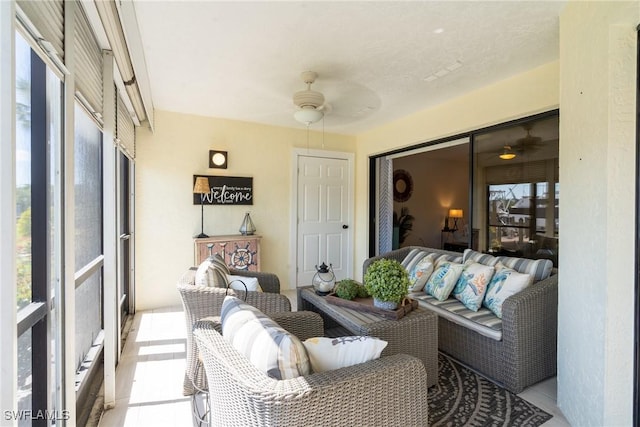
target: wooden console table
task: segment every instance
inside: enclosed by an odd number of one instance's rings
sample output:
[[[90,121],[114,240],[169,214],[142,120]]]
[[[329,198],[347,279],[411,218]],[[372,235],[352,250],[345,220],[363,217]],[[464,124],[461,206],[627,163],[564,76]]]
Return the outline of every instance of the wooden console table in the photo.
[[[261,236],[255,235],[227,235],[225,236],[212,236],[205,238],[198,238],[194,239],[194,255],[195,265],[199,265],[210,255],[209,246],[211,244],[211,253],[217,253],[222,256],[228,266],[235,269],[251,271],[260,271],[260,244]]]

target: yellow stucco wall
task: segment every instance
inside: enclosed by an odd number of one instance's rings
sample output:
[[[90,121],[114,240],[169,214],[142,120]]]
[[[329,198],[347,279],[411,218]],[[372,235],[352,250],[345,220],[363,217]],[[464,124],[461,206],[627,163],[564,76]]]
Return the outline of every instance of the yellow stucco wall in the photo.
[[[254,204],[250,206],[204,206],[204,232],[209,235],[237,234],[245,212],[249,210],[259,235],[263,236],[261,251],[261,270],[277,273],[284,289],[288,287],[289,269],[290,211],[292,168],[292,148],[307,148],[307,133],[305,128],[284,128],[237,121],[157,111],[154,132],[141,128],[137,130],[136,191],[136,306],[140,310],[180,304],[175,282],[187,268],[193,265],[193,236],[199,234],[201,226],[201,207],[192,203],[193,174],[240,176],[253,176]],[[324,134],[324,150],[355,152],[355,137],[335,134]],[[225,170],[208,168],[208,154],[210,149],[226,150],[229,154],[229,167]],[[322,149],[322,133],[310,132],[309,145],[310,149]]]

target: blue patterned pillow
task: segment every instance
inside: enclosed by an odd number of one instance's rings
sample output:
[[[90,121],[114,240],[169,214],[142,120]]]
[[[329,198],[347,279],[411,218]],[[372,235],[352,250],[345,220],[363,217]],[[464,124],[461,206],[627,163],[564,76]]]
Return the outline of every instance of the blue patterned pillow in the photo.
[[[464,263],[464,269],[459,278],[453,291],[453,296],[462,302],[469,310],[478,311],[482,304],[489,283],[494,274],[495,268],[491,266],[484,265],[471,260]]]
[[[502,318],[502,305],[507,298],[521,291],[531,285],[533,278],[530,274],[523,273],[519,273],[512,269],[506,267],[499,262],[496,266],[496,271],[488,287],[483,304],[486,307],[494,313],[497,317]]]
[[[456,263],[444,260],[442,260],[437,263],[435,270],[429,278],[425,286],[425,290],[427,294],[431,295],[440,301],[446,300],[455,286],[464,268],[463,264]]]

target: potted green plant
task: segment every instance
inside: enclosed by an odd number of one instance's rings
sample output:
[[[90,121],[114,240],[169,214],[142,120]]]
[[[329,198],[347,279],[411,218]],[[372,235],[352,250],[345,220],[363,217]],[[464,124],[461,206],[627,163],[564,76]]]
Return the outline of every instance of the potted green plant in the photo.
[[[364,284],[367,291],[374,298],[374,306],[389,310],[395,310],[408,293],[409,283],[408,274],[402,265],[397,260],[387,259],[383,258],[375,261],[370,265],[365,274],[364,279]]]

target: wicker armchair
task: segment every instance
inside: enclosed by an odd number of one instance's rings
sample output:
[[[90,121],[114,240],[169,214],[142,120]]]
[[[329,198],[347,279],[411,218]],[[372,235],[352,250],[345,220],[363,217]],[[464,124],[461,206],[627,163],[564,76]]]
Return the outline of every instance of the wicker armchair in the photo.
[[[226,295],[233,295],[244,300],[249,304],[269,315],[281,312],[291,312],[290,300],[284,295],[279,294],[280,284],[278,277],[274,274],[259,272],[250,272],[231,269],[231,274],[249,277],[257,277],[264,292],[248,292],[209,287],[195,286],[195,274],[196,268],[191,268],[180,277],[177,287],[182,300],[185,316],[187,336],[186,363],[185,376],[183,386],[183,395],[188,396],[193,395],[200,391],[207,391],[208,387],[206,378],[202,364],[199,359],[198,350],[192,334],[193,325],[202,318],[219,316],[223,301]]]
[[[373,426],[428,426],[427,379],[423,363],[417,358],[403,354],[386,357],[342,369],[285,380],[276,380],[254,367],[247,358],[239,353],[218,333],[220,323],[201,321],[194,326],[194,335],[203,358],[207,375],[210,379],[211,426],[325,426],[344,425]],[[291,314],[290,325],[306,325],[307,321],[296,321],[295,317],[302,313],[319,317],[316,313],[295,312]],[[298,338],[314,333],[308,330]],[[315,333],[321,335],[323,331],[319,330]]]

